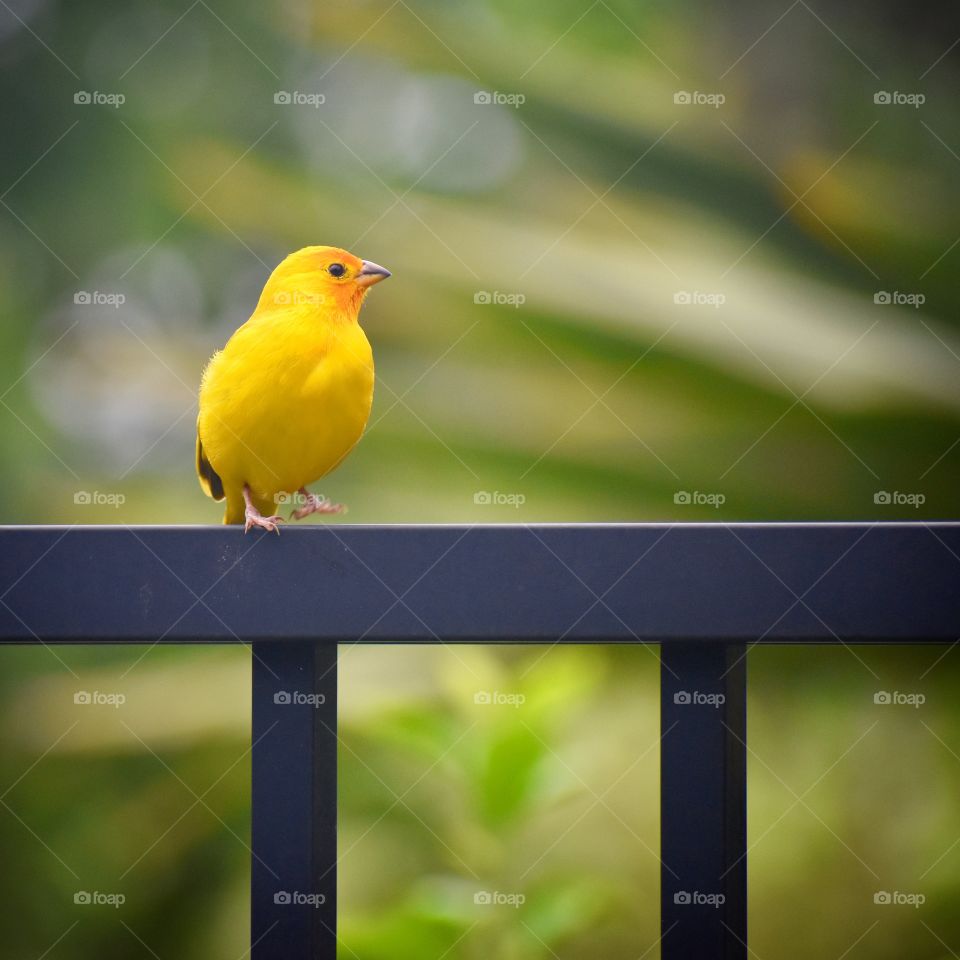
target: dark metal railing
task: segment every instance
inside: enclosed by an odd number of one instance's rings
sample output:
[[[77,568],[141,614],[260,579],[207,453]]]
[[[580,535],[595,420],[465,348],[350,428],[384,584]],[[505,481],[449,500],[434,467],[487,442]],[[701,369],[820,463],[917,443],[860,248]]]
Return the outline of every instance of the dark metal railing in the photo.
[[[331,527],[284,529],[282,537],[243,535],[235,528],[147,527],[0,528],[0,643],[248,643],[253,649],[251,957],[255,960],[333,960],[336,954],[337,644],[342,642],[649,643],[661,645],[661,874],[662,956],[667,960],[747,957],[746,650],[753,643],[953,643],[960,639],[960,523],[751,524]]]

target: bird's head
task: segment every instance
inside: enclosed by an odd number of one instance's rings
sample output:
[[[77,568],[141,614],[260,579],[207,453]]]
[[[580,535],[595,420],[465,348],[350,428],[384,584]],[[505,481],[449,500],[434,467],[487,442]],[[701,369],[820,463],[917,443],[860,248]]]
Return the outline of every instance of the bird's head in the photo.
[[[372,262],[361,259],[343,249],[329,246],[309,246],[290,254],[275,269],[268,280],[260,299],[259,308],[286,307],[327,308],[327,312],[355,320],[368,289],[374,284],[391,276],[390,271]]]

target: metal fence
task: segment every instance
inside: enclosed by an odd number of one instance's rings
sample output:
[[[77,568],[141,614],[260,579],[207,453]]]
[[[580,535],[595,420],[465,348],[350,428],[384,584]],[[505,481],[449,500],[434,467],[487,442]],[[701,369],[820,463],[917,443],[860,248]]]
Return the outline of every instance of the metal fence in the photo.
[[[753,643],[956,643],[960,637],[960,523],[843,523],[835,524],[752,524],[331,527],[288,529],[278,538],[219,527],[0,527],[0,643],[243,643],[253,646],[251,957],[255,960],[333,960],[336,954],[337,773],[337,645],[341,643],[652,643],[661,649],[661,947],[664,960],[747,958],[746,652]],[[320,906],[284,902],[292,890],[323,900]]]

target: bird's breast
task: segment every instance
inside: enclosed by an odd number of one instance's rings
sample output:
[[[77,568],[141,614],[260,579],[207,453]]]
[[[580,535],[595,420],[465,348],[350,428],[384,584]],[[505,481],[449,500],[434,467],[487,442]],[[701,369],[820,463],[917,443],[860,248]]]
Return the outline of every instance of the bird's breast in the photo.
[[[294,336],[265,338],[229,344],[211,367],[201,398],[201,432],[215,469],[252,487],[266,498],[311,484],[336,467],[360,439],[370,413],[374,386],[374,368],[371,348],[361,328],[355,323],[328,330],[322,340]]]
[[[300,384],[291,384],[297,410],[293,417],[296,426],[288,434],[294,452],[288,457],[291,481],[300,479],[300,483],[291,483],[290,490],[310,483],[336,467],[361,437],[368,419],[372,403],[374,384],[374,369],[372,351],[361,328],[355,324],[337,330],[320,356],[304,371]]]

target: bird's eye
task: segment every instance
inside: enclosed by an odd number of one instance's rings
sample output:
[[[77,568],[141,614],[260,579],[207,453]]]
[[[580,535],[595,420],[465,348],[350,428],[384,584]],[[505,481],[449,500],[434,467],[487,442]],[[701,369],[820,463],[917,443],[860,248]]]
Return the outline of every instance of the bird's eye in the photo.
[[[328,272],[333,276],[338,278],[343,276],[346,271],[346,267],[340,263],[333,263],[328,268]]]

